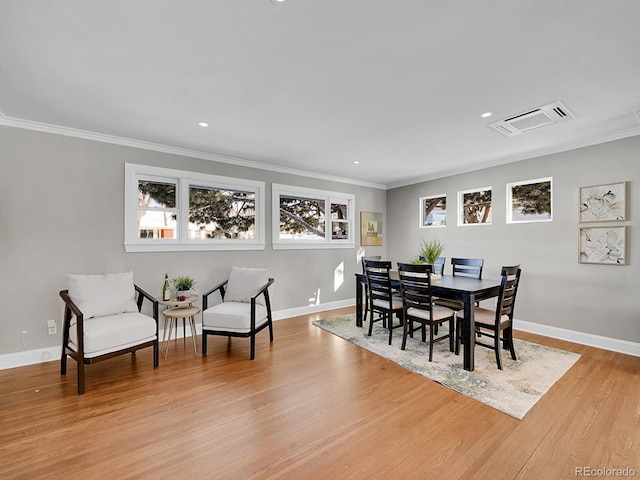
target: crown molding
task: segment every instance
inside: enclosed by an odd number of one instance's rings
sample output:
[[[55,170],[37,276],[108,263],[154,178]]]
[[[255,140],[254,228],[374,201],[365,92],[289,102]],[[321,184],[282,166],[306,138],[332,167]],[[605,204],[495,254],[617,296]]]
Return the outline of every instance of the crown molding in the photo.
[[[315,172],[296,169],[248,160],[240,158],[205,152],[127,138],[38,122],[10,117],[5,115],[0,111],[0,125],[89,140],[123,146],[194,158],[280,173],[300,176],[329,181],[385,190],[388,186],[380,184],[342,177],[333,176]]]

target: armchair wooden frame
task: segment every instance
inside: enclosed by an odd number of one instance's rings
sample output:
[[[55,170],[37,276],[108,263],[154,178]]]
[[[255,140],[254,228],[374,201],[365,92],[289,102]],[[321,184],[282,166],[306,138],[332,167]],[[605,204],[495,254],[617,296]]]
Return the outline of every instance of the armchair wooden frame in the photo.
[[[245,332],[233,332],[225,330],[208,329],[203,323],[202,334],[202,354],[207,356],[207,336],[211,335],[233,337],[250,338],[250,359],[255,360],[255,340],[256,334],[268,327],[269,331],[270,342],[273,342],[273,324],[269,293],[268,289],[274,282],[274,278],[269,278],[268,282],[258,290],[256,294],[251,297],[251,321],[249,331]],[[256,300],[260,295],[264,295],[267,312],[267,321],[256,327]],[[209,305],[209,296],[219,290],[221,298],[224,302],[225,288],[229,280],[227,279],[202,295],[203,307],[203,312],[207,310]]]
[[[119,350],[88,358],[84,356],[84,314],[71,299],[68,294],[68,289],[58,292],[64,303],[63,336],[60,371],[63,376],[67,374],[67,357],[69,356],[77,362],[77,372],[78,394],[83,395],[85,391],[85,366],[94,363],[128,353],[135,354],[137,350],[153,346],[153,364],[155,369],[159,364],[158,317],[158,301],[152,296],[134,284],[134,288],[138,295],[136,301],[139,312],[145,299],[152,303],[153,315],[156,325],[155,339]],[[76,320],[75,327],[77,331],[77,351],[69,343],[69,331],[71,327],[71,319],[75,315]]]

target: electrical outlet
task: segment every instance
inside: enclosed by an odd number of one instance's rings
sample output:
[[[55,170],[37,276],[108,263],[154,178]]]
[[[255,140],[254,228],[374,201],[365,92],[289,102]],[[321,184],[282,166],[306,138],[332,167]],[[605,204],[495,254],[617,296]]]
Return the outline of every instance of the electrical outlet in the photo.
[[[47,321],[48,333],[49,335],[53,335],[57,333],[57,327],[56,320],[54,319],[50,319]]]

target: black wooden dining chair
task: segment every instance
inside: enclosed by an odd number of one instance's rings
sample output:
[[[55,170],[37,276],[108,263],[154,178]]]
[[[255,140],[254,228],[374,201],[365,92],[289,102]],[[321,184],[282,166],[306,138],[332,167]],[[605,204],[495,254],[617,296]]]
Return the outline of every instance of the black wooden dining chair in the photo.
[[[476,340],[475,344],[494,349],[498,368],[502,370],[502,364],[500,342],[502,341],[504,350],[508,349],[513,360],[517,359],[514,347],[512,329],[515,302],[521,273],[520,266],[503,266],[501,270],[501,284],[496,311],[478,307],[474,309],[475,329],[479,329],[483,336],[493,338],[493,344],[489,345]],[[462,324],[465,320],[463,310],[458,313],[457,326],[457,332],[462,331]],[[459,354],[461,335],[457,333],[455,353]]]
[[[402,350],[406,348],[407,337],[420,328],[422,335],[422,341],[426,343],[426,326],[429,326],[429,361],[432,362],[434,343],[449,339],[450,351],[454,352],[455,322],[455,311],[445,307],[435,305],[431,293],[431,280],[432,266],[427,264],[414,264],[398,263],[398,269],[403,305],[403,314],[404,322]],[[447,333],[437,337],[436,327],[442,325],[446,320],[450,325]],[[420,324],[414,328],[414,322]]]
[[[364,276],[364,293],[365,291],[364,305],[363,320],[366,321],[369,308],[369,297],[368,286],[366,280],[366,275],[364,263],[366,259],[367,260],[380,261],[382,256],[364,256],[361,258],[362,268],[362,272]]]
[[[378,321],[383,321],[389,331],[389,346],[392,342],[393,329],[403,327],[402,310],[403,312],[402,299],[398,296],[394,295],[390,277],[391,261],[364,260],[365,273],[367,280],[367,288],[369,292],[369,301],[370,319],[368,332],[368,336],[372,335],[373,324]],[[399,323],[394,323],[394,315],[399,318]],[[375,313],[380,314],[376,319]]]
[[[452,270],[452,274],[455,276],[465,276],[465,277],[481,279],[484,263],[484,259],[466,258],[451,258]],[[464,308],[464,304],[460,301],[447,299],[438,299],[434,301],[438,305],[450,308],[456,311],[460,311]]]

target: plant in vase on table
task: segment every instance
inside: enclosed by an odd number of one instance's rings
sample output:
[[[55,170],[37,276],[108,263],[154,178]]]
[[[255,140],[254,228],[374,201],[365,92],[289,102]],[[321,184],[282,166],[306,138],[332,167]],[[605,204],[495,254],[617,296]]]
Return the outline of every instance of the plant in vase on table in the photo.
[[[192,277],[186,276],[178,276],[172,280],[174,287],[176,291],[176,297],[179,301],[183,301],[190,296],[191,292],[190,292],[196,282]]]
[[[418,257],[412,261],[412,263],[421,264],[428,264],[434,266],[437,260],[442,254],[445,248],[439,240],[435,239],[427,241],[423,239],[420,248]],[[441,275],[432,274],[437,278]]]

